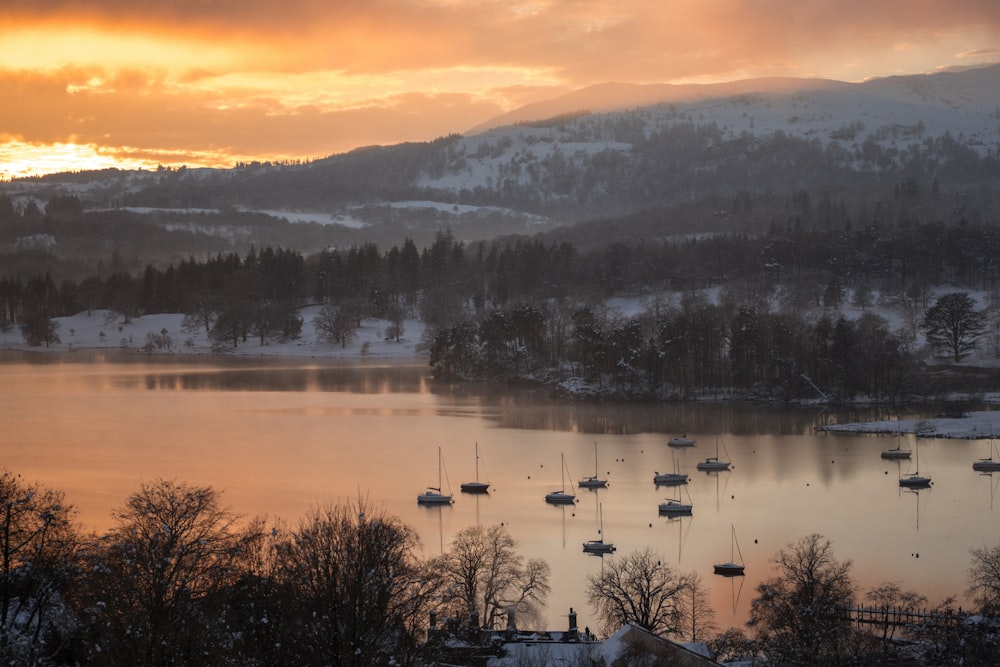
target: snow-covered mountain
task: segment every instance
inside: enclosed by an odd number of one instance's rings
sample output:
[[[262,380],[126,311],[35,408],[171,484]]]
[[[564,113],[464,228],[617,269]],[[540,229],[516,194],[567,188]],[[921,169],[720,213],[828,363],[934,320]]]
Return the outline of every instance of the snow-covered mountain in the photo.
[[[301,165],[250,164],[229,170],[166,170],[154,173],[106,172],[52,176],[35,181],[0,184],[0,190],[40,206],[57,193],[78,195],[89,209],[171,210],[170,224],[178,225],[177,215],[199,216],[198,225],[206,223],[205,210],[256,212],[263,218],[318,221],[345,231],[332,241],[328,232],[315,237],[323,243],[356,243],[379,231],[378,243],[450,227],[461,238],[484,238],[594,220],[649,218],[651,210],[671,232],[765,230],[774,224],[835,225],[950,219],[993,220],[1000,181],[1000,64],[976,69],[884,78],[857,83],[812,79],[757,79],[710,85],[598,85],[500,116],[463,135],[456,134],[430,142],[366,148]]]

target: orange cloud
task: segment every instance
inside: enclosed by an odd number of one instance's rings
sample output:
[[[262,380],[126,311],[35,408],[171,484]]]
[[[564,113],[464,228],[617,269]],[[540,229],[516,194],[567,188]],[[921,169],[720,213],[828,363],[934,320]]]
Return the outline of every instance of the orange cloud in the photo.
[[[80,144],[127,155],[190,156],[189,165],[212,156],[275,158],[317,157],[359,145],[424,139],[472,127],[514,106],[594,83],[716,81],[755,76],[819,76],[852,80],[902,72],[916,72],[995,59],[1000,48],[1000,4],[994,0],[864,0],[622,0],[616,3],[592,0],[216,0],[2,0],[0,16],[0,132],[31,146]]]

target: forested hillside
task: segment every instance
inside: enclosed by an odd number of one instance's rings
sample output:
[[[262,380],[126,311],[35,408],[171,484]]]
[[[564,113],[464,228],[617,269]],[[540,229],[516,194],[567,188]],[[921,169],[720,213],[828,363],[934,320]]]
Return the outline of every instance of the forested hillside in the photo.
[[[248,340],[297,336],[296,310],[307,304],[323,304],[327,336],[340,341],[363,318],[423,318],[435,367],[441,373],[511,379],[585,377],[603,393],[658,399],[731,389],[787,398],[872,396],[893,399],[918,390],[918,365],[950,350],[956,362],[1000,357],[997,317],[980,298],[972,340],[924,342],[928,316],[939,294],[995,291],[1000,250],[1000,66],[966,72],[798,88],[786,80],[779,89],[659,104],[598,114],[580,110],[430,142],[368,148],[303,164],[239,164],[232,169],[64,174],[0,184],[0,324],[26,327],[26,337],[38,344],[51,341],[50,318],[96,308],[131,315],[181,311],[214,335],[220,351]],[[606,315],[603,303],[622,295],[649,302],[647,311],[625,322]],[[867,317],[842,318],[847,301]]]

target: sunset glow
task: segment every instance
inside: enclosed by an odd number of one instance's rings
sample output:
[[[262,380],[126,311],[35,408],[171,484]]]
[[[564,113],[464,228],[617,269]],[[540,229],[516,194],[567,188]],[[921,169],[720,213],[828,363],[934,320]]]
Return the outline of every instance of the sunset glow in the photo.
[[[245,160],[313,159],[365,145],[425,140],[469,129],[513,108],[601,82],[669,83],[715,82],[762,76],[824,77],[849,81],[1000,61],[1000,4],[992,0],[957,0],[947,3],[906,0],[805,0],[794,4],[777,0],[627,0],[618,3],[560,0],[519,1],[395,0],[349,3],[314,0],[179,0],[156,4],[111,0],[4,0],[0,16],[0,178],[101,167],[226,166]]]

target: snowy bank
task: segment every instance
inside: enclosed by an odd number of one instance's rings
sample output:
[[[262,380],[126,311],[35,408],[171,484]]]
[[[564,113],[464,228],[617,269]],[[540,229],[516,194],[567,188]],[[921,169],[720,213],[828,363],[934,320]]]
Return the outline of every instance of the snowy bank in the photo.
[[[968,413],[960,417],[941,416],[923,419],[906,419],[827,425],[816,427],[820,431],[846,432],[874,434],[895,434],[900,433],[911,434],[923,438],[971,439],[990,439],[996,434],[1000,434],[1000,411],[977,411]]]
[[[66,353],[90,350],[119,350],[154,355],[202,355],[219,354],[203,327],[194,329],[184,326],[185,315],[181,314],[160,314],[134,317],[127,320],[120,314],[104,310],[97,310],[55,319],[59,341],[48,346],[28,346],[18,326],[0,332],[0,349]],[[303,330],[298,338],[286,342],[266,341],[264,345],[252,337],[235,348],[228,347],[222,352],[225,356],[323,358],[342,360],[385,359],[409,363],[427,363],[427,355],[416,349],[424,333],[424,324],[418,320],[405,320],[399,342],[385,339],[384,333],[388,328],[388,322],[381,320],[365,320],[352,339],[345,345],[325,343],[319,339],[312,321],[322,306],[308,306],[299,311]]]

